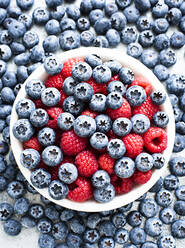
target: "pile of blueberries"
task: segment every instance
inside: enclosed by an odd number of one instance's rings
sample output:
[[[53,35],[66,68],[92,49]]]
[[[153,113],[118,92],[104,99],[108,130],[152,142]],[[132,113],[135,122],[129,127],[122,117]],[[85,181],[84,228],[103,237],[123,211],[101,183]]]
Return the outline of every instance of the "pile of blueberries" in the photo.
[[[132,203],[116,210],[97,213],[78,212],[63,208],[50,202],[41,196],[41,203],[32,203],[24,196],[28,191],[32,194],[38,194],[21,174],[17,167],[16,162],[10,150],[9,127],[12,105],[19,90],[27,77],[42,63],[45,58],[59,49],[68,50],[81,46],[115,47],[121,42],[127,46],[127,54],[139,59],[148,67],[153,70],[155,75],[166,85],[174,110],[176,125],[176,135],[174,147],[174,152],[181,152],[185,146],[185,79],[183,75],[176,74],[170,75],[168,68],[175,64],[177,59],[175,50],[184,46],[185,42],[185,2],[181,0],[118,0],[112,2],[101,0],[82,0],[79,8],[74,4],[63,7],[63,0],[45,0],[47,8],[39,7],[33,10],[32,15],[24,13],[34,5],[34,0],[18,0],[14,4],[7,0],[0,0],[0,92],[0,131],[2,135],[0,142],[0,192],[5,192],[7,188],[12,189],[13,204],[0,202],[0,219],[3,223],[5,232],[9,235],[14,236],[19,234],[22,227],[31,228],[36,226],[41,235],[38,242],[40,248],[74,248],[78,247],[91,248],[114,248],[116,243],[122,245],[126,248],[176,248],[175,239],[185,238],[185,193],[185,185],[179,185],[179,177],[185,176],[185,158],[177,155],[172,157],[169,162],[170,174],[164,178],[160,178],[150,191],[153,195],[143,195],[134,205],[132,209]],[[45,30],[48,35],[40,45],[38,33],[31,30],[32,24],[45,26]],[[17,72],[8,69],[7,61],[13,61],[17,67]],[[169,37],[166,33],[170,25],[177,30]],[[163,230],[168,224],[172,233],[166,234]],[[148,11],[152,12],[152,18],[148,17]],[[152,237],[154,241],[146,241]],[[75,2],[67,0],[68,3]],[[176,199],[174,204],[172,199]]]

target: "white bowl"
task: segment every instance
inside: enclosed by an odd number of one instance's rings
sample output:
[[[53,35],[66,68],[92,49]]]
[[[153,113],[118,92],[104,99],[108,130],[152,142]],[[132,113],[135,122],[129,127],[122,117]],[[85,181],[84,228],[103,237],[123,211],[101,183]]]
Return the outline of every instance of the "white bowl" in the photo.
[[[19,119],[15,110],[15,106],[18,101],[26,97],[27,97],[25,90],[25,82],[19,92],[14,103],[11,116],[10,128],[10,132],[11,146],[17,163],[22,173],[31,185],[42,195],[47,198],[51,201],[57,204],[67,208],[80,211],[93,212],[105,211],[118,208],[132,202],[141,196],[149,190],[153,186],[163,173],[166,170],[168,162],[172,152],[174,142],[175,132],[175,125],[173,112],[172,107],[168,96],[163,106],[164,111],[168,114],[169,118],[169,123],[167,127],[168,143],[167,148],[163,154],[165,158],[165,166],[159,170],[154,170],[151,179],[147,183],[143,185],[135,186],[129,193],[121,195],[116,196],[113,200],[107,203],[99,203],[94,200],[90,200],[86,202],[82,203],[74,202],[70,200],[66,199],[60,200],[55,200],[50,197],[48,193],[48,189],[38,189],[34,187],[31,183],[30,178],[31,172],[20,164],[20,155],[23,150],[22,143],[15,138],[12,132],[12,128],[14,123]],[[150,70],[137,60],[127,55],[122,51],[117,49],[95,48],[81,48],[65,52],[61,52],[59,55],[62,61],[64,61],[70,58],[80,56],[85,56],[91,54],[98,54],[104,60],[108,60],[112,59],[117,60],[123,65],[133,70],[136,78],[143,78],[150,82],[153,86],[155,88],[159,90],[165,91],[164,87]],[[44,81],[48,76],[43,66],[41,66],[33,72],[26,81],[33,79],[39,79]]]

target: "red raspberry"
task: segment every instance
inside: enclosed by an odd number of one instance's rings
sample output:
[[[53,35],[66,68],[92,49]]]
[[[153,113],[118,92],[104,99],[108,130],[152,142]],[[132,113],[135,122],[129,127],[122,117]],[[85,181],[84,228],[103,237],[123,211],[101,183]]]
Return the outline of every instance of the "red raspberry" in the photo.
[[[46,125],[46,126],[51,128],[56,129],[58,128],[57,121],[58,116],[62,113],[63,113],[63,112],[62,108],[56,107],[52,107],[46,110],[50,118],[50,119]]]
[[[133,115],[138,114],[143,114],[147,116],[151,121],[152,119],[154,114],[160,110],[159,106],[158,106],[153,103],[152,102],[150,98],[151,97],[147,97],[144,103],[139,106],[133,108]]]
[[[41,168],[47,170],[49,173],[51,168],[48,166],[41,160],[38,166],[38,168]]]
[[[77,154],[85,149],[87,145],[88,141],[88,139],[86,138],[82,138],[76,135],[72,129],[71,131],[69,131],[63,132],[60,144],[60,146],[63,152],[67,155],[77,155]]]
[[[34,137],[30,138],[27,142],[26,140],[23,144],[23,148],[25,149],[29,149],[29,148],[37,150],[39,152],[41,152],[42,148],[41,144],[39,142],[37,137]]]
[[[62,107],[63,105],[64,100],[68,97],[62,89],[60,92],[60,100],[58,105]]]
[[[124,97],[123,99],[123,103],[121,107],[117,109],[112,109],[108,108],[106,112],[108,113],[106,114],[110,116],[109,117],[113,120],[114,120],[121,117],[130,118],[131,118],[131,109],[130,105],[126,99]]]
[[[119,137],[114,133],[112,129],[108,131],[107,135],[109,139],[109,140],[114,139]]]
[[[63,67],[62,72],[61,71],[63,77],[65,78],[71,76],[72,76],[72,69],[73,67],[76,63],[84,61],[84,58],[82,57],[77,57],[75,58],[71,58],[66,61],[63,63]]]
[[[144,145],[149,152],[154,153],[160,153],[166,149],[167,147],[167,135],[164,129],[157,127],[151,127],[144,135]]]
[[[130,157],[131,158],[136,158],[138,154],[139,155],[142,152],[144,144],[143,138],[140,135],[136,134],[129,134],[125,136],[122,139],[123,143],[124,142],[126,149],[126,156]]]
[[[43,102],[39,99],[35,100],[32,101],[35,103],[36,108],[40,108],[44,109],[48,108],[42,103]]]
[[[120,81],[120,79],[119,74],[114,75],[109,81],[108,84],[113,81]]]
[[[115,174],[111,176],[111,182],[113,185],[117,194],[122,194],[127,193],[131,191],[133,187],[133,183],[131,179],[132,178],[126,178],[124,179],[117,177]]]
[[[89,109],[84,110],[81,114],[82,115],[86,115],[92,117],[93,119],[97,117],[95,116],[99,115],[95,112]]]
[[[67,198],[73,201],[79,202],[83,202],[88,200],[92,198],[93,194],[93,189],[90,182],[87,180],[83,178],[79,177],[76,181],[69,186],[70,189]]]
[[[143,172],[136,170],[135,171],[132,177],[131,177],[134,183],[139,184],[144,184],[149,181],[152,175],[152,170],[146,171],[148,172]]]
[[[152,86],[149,82],[138,79],[139,80],[134,80],[130,86],[138,85],[139,86],[143,87],[147,95],[150,95],[152,91],[153,87]]]
[[[87,81],[85,82],[89,84],[92,86],[92,87],[94,91],[94,94],[99,93],[103,93],[101,94],[107,95],[107,85],[105,84],[100,84],[96,82],[93,78],[91,78]]]
[[[88,151],[83,151],[78,154],[75,159],[75,163],[78,169],[78,171],[81,176],[88,177],[92,176],[98,169],[98,163],[96,158],[94,154],[91,152],[87,150]]]
[[[114,172],[114,168],[115,160],[109,156],[110,155],[106,153],[101,155],[100,154],[98,161],[99,165],[101,169],[107,171],[108,174],[113,174]]]
[[[49,87],[53,87],[59,89],[57,90],[61,90],[63,85],[63,81],[64,81],[61,74],[56,74],[58,75],[49,76],[45,82],[45,86],[48,88]]]

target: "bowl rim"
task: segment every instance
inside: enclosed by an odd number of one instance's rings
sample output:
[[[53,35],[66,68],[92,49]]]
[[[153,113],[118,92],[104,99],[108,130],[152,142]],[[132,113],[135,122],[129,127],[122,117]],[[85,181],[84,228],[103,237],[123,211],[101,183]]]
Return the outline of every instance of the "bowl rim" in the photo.
[[[23,149],[22,147],[22,143],[15,138],[12,131],[13,125],[18,118],[15,108],[18,101],[26,97],[25,85],[27,81],[34,79],[39,79],[43,81],[47,78],[48,74],[46,73],[43,65],[41,65],[29,76],[23,84],[14,102],[11,115],[10,126],[10,135],[11,147],[16,161],[19,168],[26,179],[37,191],[39,193],[54,203],[67,208],[79,211],[92,212],[108,211],[114,209],[119,208],[132,202],[137,199],[149,190],[166,170],[171,154],[172,154],[175,136],[175,124],[173,110],[168,94],[165,103],[163,104],[163,108],[170,118],[168,125],[166,129],[168,137],[168,144],[166,149],[163,154],[165,158],[165,163],[164,167],[158,170],[154,170],[151,179],[147,183],[142,185],[136,186],[129,192],[125,194],[118,195],[111,201],[107,203],[99,203],[94,200],[90,200],[85,202],[75,202],[67,199],[59,200],[55,200],[49,196],[48,192],[48,188],[40,189],[33,186],[30,180],[31,171],[20,164],[20,155]],[[142,78],[149,81],[153,86],[153,87],[166,92],[166,90],[164,87],[150,69],[149,69],[139,61],[134,58],[127,55],[121,49],[99,48],[93,48],[90,47],[86,48],[79,48],[65,52],[61,51],[57,56],[61,57],[62,62],[70,58],[81,56],[85,56],[91,54],[96,54],[100,56],[103,60],[108,60],[112,59],[117,60],[124,66],[129,68],[133,70],[137,78]]]

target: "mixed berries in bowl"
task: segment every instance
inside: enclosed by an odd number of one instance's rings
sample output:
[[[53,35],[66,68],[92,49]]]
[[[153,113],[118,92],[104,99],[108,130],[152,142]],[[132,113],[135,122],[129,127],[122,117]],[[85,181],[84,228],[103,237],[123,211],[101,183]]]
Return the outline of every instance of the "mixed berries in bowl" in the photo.
[[[40,193],[50,200],[62,206],[77,210],[94,212],[114,209],[125,205],[143,195],[158,180],[170,157],[173,147],[175,131],[172,107],[164,88],[151,71],[139,62],[118,50],[111,49],[81,48],[72,51],[61,53],[59,58],[52,56],[47,58],[42,66],[32,73],[23,85],[14,103],[11,119],[11,139],[12,149],[19,167],[26,178]]]

